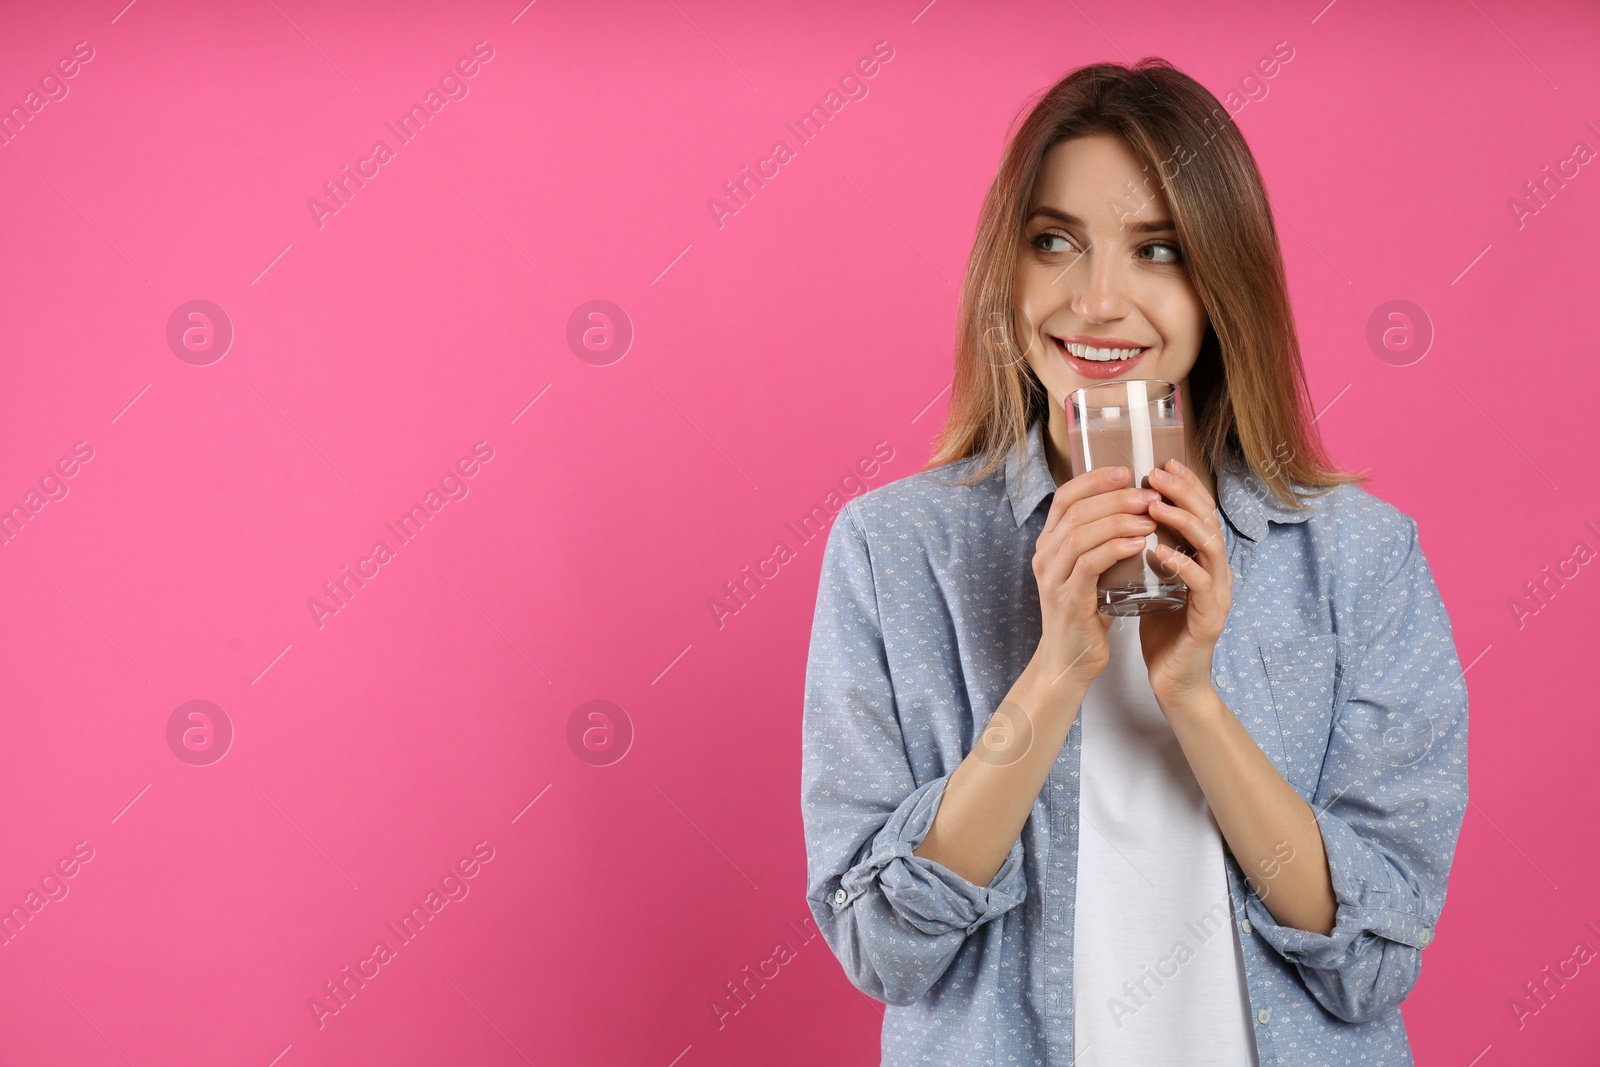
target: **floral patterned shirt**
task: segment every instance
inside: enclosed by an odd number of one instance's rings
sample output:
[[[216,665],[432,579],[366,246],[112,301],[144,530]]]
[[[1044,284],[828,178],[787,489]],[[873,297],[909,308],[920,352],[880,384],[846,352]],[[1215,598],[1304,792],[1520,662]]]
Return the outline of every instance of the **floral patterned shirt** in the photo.
[[[912,853],[933,823],[946,783],[1030,659],[1042,630],[1031,560],[1055,487],[1045,456],[1042,420],[1031,425],[1026,454],[1011,453],[1003,470],[969,487],[950,484],[979,462],[975,457],[885,484],[852,499],[834,522],[825,550],[805,681],[801,795],[810,911],[852,984],[887,1005],[881,1038],[884,1065],[1067,1065],[1073,1061],[1073,906],[1079,831],[1080,721],[1076,721],[1011,853],[987,887]],[[1399,1005],[1413,988],[1439,916],[1466,803],[1467,694],[1449,620],[1410,516],[1355,485],[1339,486],[1298,511],[1282,504],[1235,455],[1215,470],[1226,547],[1234,576],[1232,609],[1214,654],[1215,689],[1288,782],[1316,812],[1337,902],[1336,925],[1329,936],[1280,925],[1250,888],[1230,850],[1225,856],[1233,921],[1240,936],[1260,1065],[1413,1063]]]

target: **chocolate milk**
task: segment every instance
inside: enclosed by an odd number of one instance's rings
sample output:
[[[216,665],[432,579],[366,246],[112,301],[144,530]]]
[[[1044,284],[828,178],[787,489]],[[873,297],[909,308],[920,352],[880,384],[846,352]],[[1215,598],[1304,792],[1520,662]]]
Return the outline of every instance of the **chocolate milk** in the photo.
[[[1086,427],[1071,435],[1070,449],[1073,474],[1104,467],[1125,466],[1134,474],[1133,486],[1151,488],[1148,476],[1151,470],[1162,467],[1172,458],[1187,464],[1182,425],[1155,425],[1149,427],[1150,455],[1143,454],[1144,433],[1135,434],[1131,421],[1124,419],[1121,425],[1104,422]],[[1102,574],[1097,588],[1105,591],[1120,588],[1145,589],[1145,563],[1165,583],[1184,584],[1155,554],[1156,544],[1163,544],[1193,558],[1194,550],[1177,531],[1158,521],[1155,531],[1146,536],[1144,551],[1119,560]]]

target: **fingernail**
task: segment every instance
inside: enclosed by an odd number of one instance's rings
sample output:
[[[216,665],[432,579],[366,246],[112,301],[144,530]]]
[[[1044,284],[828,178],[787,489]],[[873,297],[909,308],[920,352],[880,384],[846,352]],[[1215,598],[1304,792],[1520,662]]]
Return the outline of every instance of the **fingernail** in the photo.
[[[1185,473],[1187,469],[1181,462],[1174,458],[1170,461],[1172,464],[1175,472],[1180,474]]]
[[[1147,503],[1152,503],[1160,500],[1160,494],[1150,489],[1143,489],[1140,493],[1140,498]]]
[[[1127,477],[1129,473],[1128,468],[1121,466],[1113,468],[1110,472],[1111,476],[1118,479]]]

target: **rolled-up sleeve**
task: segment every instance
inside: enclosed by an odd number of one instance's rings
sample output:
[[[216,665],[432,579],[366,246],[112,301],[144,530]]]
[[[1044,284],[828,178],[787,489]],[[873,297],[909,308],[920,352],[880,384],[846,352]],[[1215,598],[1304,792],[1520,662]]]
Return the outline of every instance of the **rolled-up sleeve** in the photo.
[[[802,813],[807,854],[807,901],[824,937],[856,988],[883,1002],[902,1005],[921,999],[945,972],[970,933],[1019,904],[1026,893],[1021,837],[989,885],[980,887],[932,860],[912,855],[932,826],[950,774],[917,781],[906,749],[889,668],[869,546],[848,504],[831,530],[825,550],[806,673],[803,721]]]
[[[1376,1018],[1403,1002],[1420,974],[1421,950],[1432,941],[1467,803],[1467,693],[1449,619],[1418,539],[1416,522],[1405,515],[1406,529],[1389,559],[1359,664],[1340,686],[1327,755],[1313,799],[1337,904],[1335,926],[1328,936],[1278,924],[1257,896],[1246,894],[1246,912],[1257,932],[1297,969],[1312,996],[1335,1016],[1353,1023]]]

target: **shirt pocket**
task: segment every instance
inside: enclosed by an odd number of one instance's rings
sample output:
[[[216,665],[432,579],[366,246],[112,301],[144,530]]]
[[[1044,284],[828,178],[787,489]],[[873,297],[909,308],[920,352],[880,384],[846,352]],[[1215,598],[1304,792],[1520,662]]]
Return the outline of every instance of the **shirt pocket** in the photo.
[[[1276,713],[1281,743],[1282,769],[1287,780],[1306,796],[1314,795],[1330,739],[1337,678],[1337,634],[1330,632],[1299,635],[1280,640],[1264,640],[1259,645]]]

